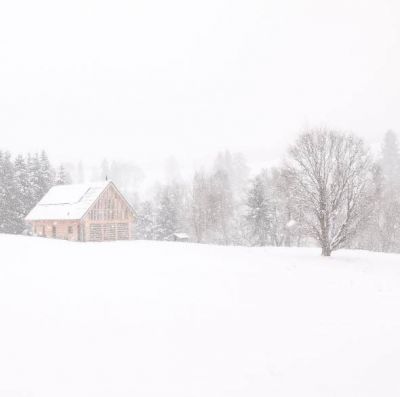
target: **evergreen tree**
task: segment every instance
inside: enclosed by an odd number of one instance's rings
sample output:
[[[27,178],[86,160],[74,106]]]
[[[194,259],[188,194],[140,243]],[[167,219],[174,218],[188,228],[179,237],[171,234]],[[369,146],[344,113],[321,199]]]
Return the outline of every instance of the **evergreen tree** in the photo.
[[[0,151],[0,232],[9,233],[22,233],[26,227],[24,219],[29,212],[39,201],[50,188],[54,182],[53,177],[53,170],[44,152],[40,155],[28,155],[25,159],[22,155],[18,155],[13,161],[10,153]]]
[[[41,168],[39,156],[37,153],[32,156],[29,155],[27,160],[28,176],[29,183],[31,192],[30,191],[31,201],[31,208],[33,208],[36,203],[38,203],[45,193],[45,189],[41,180]]]
[[[58,169],[57,171],[55,183],[57,185],[64,185],[71,184],[71,178],[69,174],[66,170],[64,166],[61,164]]]
[[[196,242],[203,242],[206,237],[209,227],[209,218],[210,218],[208,214],[209,210],[208,205],[208,191],[209,185],[207,177],[204,172],[196,172],[193,178],[191,193],[190,220],[190,222]]]
[[[156,239],[161,240],[167,240],[173,233],[185,231],[187,230],[187,222],[186,215],[187,211],[186,196],[186,192],[183,186],[177,183],[163,186],[159,191],[156,198],[156,211],[154,234]]]
[[[29,179],[28,169],[27,162],[22,155],[16,157],[14,164],[14,170],[15,186],[17,194],[16,201],[16,212],[17,220],[16,218],[17,227],[15,231],[17,233],[21,233],[25,230],[26,226],[24,220],[25,216],[28,214],[32,207],[32,192]]]
[[[19,221],[18,210],[19,204],[15,174],[14,169],[14,165],[11,159],[11,156],[9,152],[0,153],[0,232],[7,233],[18,233],[19,227]]]
[[[139,207],[137,214],[136,222],[135,226],[136,236],[137,239],[149,240],[153,240],[155,237],[154,232],[155,234],[155,212],[153,204],[149,201],[144,201]]]
[[[247,223],[249,227],[250,237],[250,241],[252,245],[263,246],[267,246],[271,230],[271,210],[270,203],[268,198],[266,182],[266,177],[264,173],[254,178],[251,184],[251,187],[248,193],[247,202],[248,211],[246,217]]]
[[[39,161],[40,167],[39,180],[40,192],[42,198],[55,183],[55,172],[50,163],[46,152],[42,151],[40,155]]]
[[[364,218],[364,223],[362,227],[353,242],[348,246],[349,248],[366,249],[376,251],[383,251],[387,250],[384,233],[384,210],[384,188],[385,184],[381,165],[375,162],[372,167],[372,183],[369,200],[369,205],[366,207],[367,211]]]
[[[381,193],[379,203],[379,208],[375,203],[375,211],[379,212],[378,218],[377,229],[374,234],[381,242],[380,250],[387,252],[395,252],[400,251],[400,153],[397,135],[392,131],[388,131],[385,136],[382,151],[381,163],[382,177],[382,182]]]
[[[158,208],[156,214],[156,218],[155,235],[157,239],[162,240],[168,239],[173,233],[180,231],[181,224],[180,221],[180,211],[182,208],[181,198],[179,194],[179,189],[177,185],[167,185],[162,188],[158,198]]]
[[[168,185],[160,192],[159,207],[157,212],[156,223],[156,238],[160,240],[165,240],[172,234],[177,231],[177,209],[170,191]]]

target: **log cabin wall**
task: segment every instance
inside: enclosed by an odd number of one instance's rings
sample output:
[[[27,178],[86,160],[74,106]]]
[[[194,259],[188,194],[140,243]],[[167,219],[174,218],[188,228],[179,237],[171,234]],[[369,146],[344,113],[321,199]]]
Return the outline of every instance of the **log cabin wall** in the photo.
[[[79,221],[61,220],[45,220],[43,221],[36,221],[32,222],[32,233],[37,236],[75,241],[79,241]]]
[[[132,210],[116,189],[111,184],[100,196],[88,211],[82,220],[82,232],[86,241],[130,240],[133,234],[132,228],[133,218]]]

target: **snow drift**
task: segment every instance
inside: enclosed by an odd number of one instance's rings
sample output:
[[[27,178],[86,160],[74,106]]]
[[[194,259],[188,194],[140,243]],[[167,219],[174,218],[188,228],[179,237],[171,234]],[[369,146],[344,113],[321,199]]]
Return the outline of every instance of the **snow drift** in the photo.
[[[341,250],[331,258],[320,258],[318,249],[241,248],[158,242],[73,243],[35,238],[0,235],[0,396],[74,397],[125,396],[217,397],[298,396],[398,396],[400,392],[398,373],[400,365],[400,256]]]

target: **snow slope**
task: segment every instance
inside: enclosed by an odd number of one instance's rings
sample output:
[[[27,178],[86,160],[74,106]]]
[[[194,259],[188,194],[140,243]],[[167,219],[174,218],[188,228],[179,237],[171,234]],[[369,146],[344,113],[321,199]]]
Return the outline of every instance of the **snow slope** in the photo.
[[[347,251],[335,253],[333,258],[320,258],[318,250],[308,249],[247,248],[152,242],[74,243],[36,238],[0,235],[0,397],[66,397],[139,396],[198,397],[335,396],[400,396],[400,256]]]

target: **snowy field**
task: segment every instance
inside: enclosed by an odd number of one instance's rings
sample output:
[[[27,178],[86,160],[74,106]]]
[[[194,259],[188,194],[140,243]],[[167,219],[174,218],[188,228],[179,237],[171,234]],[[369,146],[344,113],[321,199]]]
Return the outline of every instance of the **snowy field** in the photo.
[[[338,252],[331,258],[321,258],[317,249],[247,248],[152,242],[74,243],[25,237],[0,235],[0,397],[123,397],[141,396],[195,397],[363,396],[400,396],[400,256],[347,251]]]

